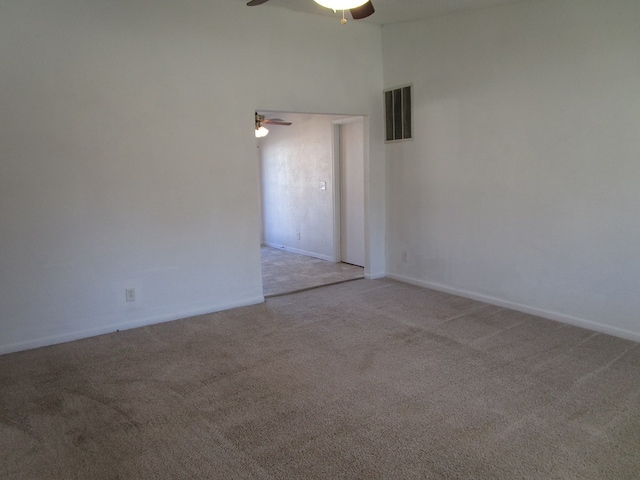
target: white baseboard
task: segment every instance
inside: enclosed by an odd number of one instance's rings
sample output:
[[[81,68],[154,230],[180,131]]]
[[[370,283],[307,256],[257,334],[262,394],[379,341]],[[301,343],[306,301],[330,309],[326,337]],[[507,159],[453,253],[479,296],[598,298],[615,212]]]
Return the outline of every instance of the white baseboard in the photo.
[[[333,257],[326,255],[308,251],[270,242],[263,242],[263,245],[270,247],[279,249],[287,251],[293,253],[299,254],[332,262],[335,262],[335,259]]]
[[[264,302],[264,296],[258,296],[238,302],[234,302],[223,304],[219,304],[192,310],[184,311],[167,315],[162,315],[144,318],[121,323],[115,323],[105,327],[62,333],[27,341],[6,345],[0,345],[0,355],[73,341],[100,335],[167,322],[183,319],[199,315],[207,314],[234,308],[258,304]]]
[[[640,334],[635,332],[563,314],[533,307],[490,296],[456,288],[441,284],[417,279],[408,276],[386,273],[388,278],[422,287],[447,293],[514,310],[567,324],[568,324],[634,341],[640,342]]]
[[[364,278],[367,279],[372,280],[384,278],[386,277],[386,274],[383,272],[378,272],[376,273],[365,273]]]

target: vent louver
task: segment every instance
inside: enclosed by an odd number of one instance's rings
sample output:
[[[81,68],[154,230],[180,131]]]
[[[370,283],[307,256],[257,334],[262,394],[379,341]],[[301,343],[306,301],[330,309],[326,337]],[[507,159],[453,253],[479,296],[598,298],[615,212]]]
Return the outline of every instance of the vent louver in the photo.
[[[385,138],[387,142],[410,139],[412,138],[411,100],[411,86],[397,88],[384,91],[386,136]]]

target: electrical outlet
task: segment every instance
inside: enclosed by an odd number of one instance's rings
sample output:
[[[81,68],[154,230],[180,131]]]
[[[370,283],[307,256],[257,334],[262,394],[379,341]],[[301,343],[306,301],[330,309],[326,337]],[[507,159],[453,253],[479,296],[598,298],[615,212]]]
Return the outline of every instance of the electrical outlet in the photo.
[[[135,291],[135,289],[133,288],[128,288],[130,289],[125,289],[125,297],[127,302],[132,302],[136,300]]]
[[[299,232],[297,232],[297,240],[300,240],[301,238],[301,233]]]

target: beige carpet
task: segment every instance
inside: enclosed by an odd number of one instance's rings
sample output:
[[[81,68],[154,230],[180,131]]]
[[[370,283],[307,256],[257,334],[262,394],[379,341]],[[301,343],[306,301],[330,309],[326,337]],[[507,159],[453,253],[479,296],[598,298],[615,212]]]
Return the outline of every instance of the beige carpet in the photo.
[[[388,280],[360,280],[273,298],[263,304],[0,357],[0,479],[64,479],[336,479],[460,478],[471,479],[628,479],[640,477],[640,349],[636,343]]]
[[[266,246],[261,247],[263,291],[265,297],[295,292],[327,285],[335,284],[356,279],[364,278],[364,268],[348,264],[331,262]]]

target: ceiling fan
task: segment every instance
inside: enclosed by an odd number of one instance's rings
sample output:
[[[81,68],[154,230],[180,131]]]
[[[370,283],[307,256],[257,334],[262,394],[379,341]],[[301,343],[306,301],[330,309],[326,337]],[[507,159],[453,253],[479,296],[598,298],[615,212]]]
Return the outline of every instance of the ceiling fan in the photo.
[[[326,8],[329,8],[335,11],[338,10],[350,10],[353,19],[362,19],[372,15],[375,11],[373,6],[370,0],[313,0],[318,4]],[[265,3],[269,0],[252,0],[247,3],[248,6],[257,6]],[[342,24],[347,23],[343,14]]]
[[[288,126],[292,125],[292,122],[288,122],[282,119],[276,118],[268,119],[263,115],[259,114],[255,111],[255,135],[258,139],[267,135],[269,131],[264,126],[265,124],[272,125]]]

